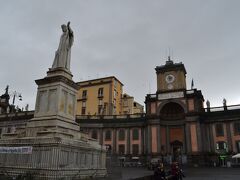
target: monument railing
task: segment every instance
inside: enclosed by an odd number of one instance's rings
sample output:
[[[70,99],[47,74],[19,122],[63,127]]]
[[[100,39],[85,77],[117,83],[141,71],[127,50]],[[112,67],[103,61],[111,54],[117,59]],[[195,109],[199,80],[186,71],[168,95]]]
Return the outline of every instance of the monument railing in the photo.
[[[204,108],[204,111],[207,112],[214,112],[227,111],[236,110],[240,110],[240,104],[236,104],[238,105],[223,106],[213,107],[208,108]]]

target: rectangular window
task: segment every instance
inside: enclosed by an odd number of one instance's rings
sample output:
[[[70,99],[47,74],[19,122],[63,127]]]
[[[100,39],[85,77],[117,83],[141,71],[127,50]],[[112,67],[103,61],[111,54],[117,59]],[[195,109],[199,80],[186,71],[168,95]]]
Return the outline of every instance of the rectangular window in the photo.
[[[125,130],[124,129],[120,129],[118,132],[118,140],[121,141],[125,140]]]
[[[83,90],[82,95],[83,100],[84,99],[87,98],[87,90]]]
[[[103,97],[103,88],[99,88],[98,91],[98,97]]]
[[[103,100],[101,99],[99,99],[99,101],[98,105],[101,106],[103,105]]]
[[[132,134],[132,139],[135,140],[139,140],[139,130],[137,129],[133,129]]]
[[[240,122],[235,122],[234,125],[234,135],[240,135]]]
[[[82,103],[82,107],[86,107],[86,101],[83,101]]]
[[[139,145],[137,144],[133,144],[132,147],[132,154],[134,155],[138,155],[139,153]]]
[[[85,115],[86,113],[86,107],[82,107],[82,113],[80,114]]]
[[[109,130],[108,129],[105,133],[105,140],[107,141],[111,140],[111,131]]]
[[[219,124],[221,123],[215,125],[216,136],[218,137],[221,136],[224,136],[224,131],[223,124]]]
[[[117,92],[118,91],[114,90],[114,98],[116,98],[117,94]]]
[[[122,145],[119,145],[118,149],[119,147],[119,154],[121,155],[125,154],[125,145],[121,144]]]
[[[240,141],[236,141],[236,145],[237,153],[240,153]]]

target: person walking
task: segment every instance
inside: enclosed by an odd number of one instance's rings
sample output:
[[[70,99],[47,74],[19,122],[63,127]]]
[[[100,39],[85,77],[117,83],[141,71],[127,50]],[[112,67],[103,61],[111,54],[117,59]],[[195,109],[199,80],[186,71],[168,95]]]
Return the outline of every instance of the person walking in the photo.
[[[163,164],[162,163],[155,169],[154,174],[154,180],[166,180],[166,175]]]

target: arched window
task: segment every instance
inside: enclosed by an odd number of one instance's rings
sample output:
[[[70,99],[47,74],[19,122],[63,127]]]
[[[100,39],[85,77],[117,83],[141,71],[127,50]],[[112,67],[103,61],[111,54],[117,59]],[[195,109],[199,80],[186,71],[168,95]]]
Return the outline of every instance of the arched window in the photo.
[[[120,141],[125,140],[125,130],[124,129],[120,129],[118,133],[118,140]]]
[[[98,135],[97,130],[92,130],[92,135],[90,136],[94,139],[98,139]]]
[[[105,133],[105,140],[111,140],[111,131],[109,130],[108,129]]]
[[[132,132],[132,139],[135,140],[139,140],[139,130],[137,129],[133,129]]]
[[[184,118],[185,114],[184,109],[183,110],[182,106],[177,103],[173,102],[170,102],[168,103],[162,107],[161,111],[160,112],[160,117],[164,119],[180,119]]]

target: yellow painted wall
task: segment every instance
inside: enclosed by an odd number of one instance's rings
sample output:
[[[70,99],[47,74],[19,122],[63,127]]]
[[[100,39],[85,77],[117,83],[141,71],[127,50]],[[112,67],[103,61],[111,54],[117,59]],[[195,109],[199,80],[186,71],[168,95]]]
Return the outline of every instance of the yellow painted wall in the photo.
[[[99,99],[102,99],[103,103],[103,107],[106,102],[106,106],[104,115],[113,115],[114,92],[114,89],[116,89],[116,98],[115,96],[116,102],[116,114],[120,114],[121,110],[121,103],[122,89],[122,85],[120,82],[113,77],[108,77],[110,78],[103,78],[94,80],[86,81],[78,83],[79,86],[80,84],[80,88],[78,92],[77,113],[77,115],[81,115],[82,109],[82,105],[83,101],[86,101],[86,115],[97,115],[98,113]],[[103,88],[103,98],[98,98],[98,92],[99,88]],[[86,100],[82,100],[82,94],[84,90],[87,90],[87,96]],[[114,81],[116,80],[116,88],[114,85]]]

